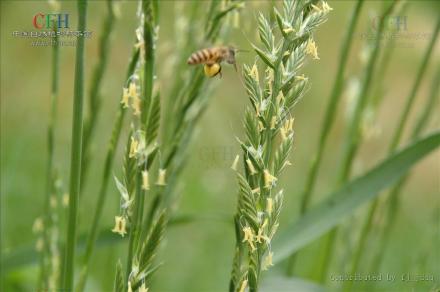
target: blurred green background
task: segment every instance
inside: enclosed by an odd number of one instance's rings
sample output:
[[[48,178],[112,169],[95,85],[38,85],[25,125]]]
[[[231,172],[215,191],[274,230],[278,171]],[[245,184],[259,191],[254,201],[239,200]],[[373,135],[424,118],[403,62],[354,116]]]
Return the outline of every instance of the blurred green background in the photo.
[[[222,79],[210,79],[214,87],[211,102],[200,123],[189,150],[190,157],[179,186],[176,190],[179,199],[176,203],[177,214],[202,214],[203,219],[169,228],[159,258],[164,264],[154,277],[153,291],[225,291],[228,284],[234,244],[232,217],[235,211],[237,187],[233,172],[228,169],[239,149],[234,136],[243,137],[242,117],[248,100],[239,78],[231,66],[224,65]],[[49,11],[48,1],[2,1],[1,7],[1,251],[4,256],[35,245],[36,237],[32,232],[32,223],[42,213],[45,191],[46,137],[49,109],[51,73],[51,47],[31,47],[31,39],[12,37],[12,31],[32,30],[32,19],[35,13]],[[310,78],[311,87],[306,96],[295,108],[295,147],[290,159],[293,164],[280,180],[286,192],[280,227],[297,218],[299,198],[310,162],[316,149],[318,135],[334,77],[341,40],[353,5],[353,1],[330,1],[330,5],[334,8],[327,21],[315,34],[320,60],[309,60],[304,72]],[[402,194],[401,207],[381,271],[395,274],[414,273],[434,275],[439,282],[440,209],[439,194],[440,152],[436,152],[414,168],[410,181]],[[366,138],[355,161],[354,175],[361,174],[385,157],[387,146],[433,29],[440,6],[438,1],[410,1],[406,11],[408,32],[424,34],[429,37],[398,39],[384,83],[384,98],[373,124],[374,133]],[[119,100],[137,21],[136,14],[137,1],[122,1],[118,4],[120,12],[112,38],[110,60],[101,91],[104,101],[92,147],[92,162],[80,205],[80,234],[89,230],[102,172],[104,157]],[[55,166],[66,189],[69,175],[74,63],[75,51],[74,47],[60,47],[60,92],[57,113],[55,144]],[[170,65],[174,56],[175,22],[193,21],[184,13],[188,1],[160,1],[160,30],[158,44],[157,70],[160,87],[165,94],[172,79],[181,78]],[[330,137],[314,198],[315,203],[331,191],[341,155],[341,144],[346,133],[346,113],[352,102],[344,96],[338,110],[338,117]],[[106,291],[112,288],[116,261],[126,256],[125,239],[121,243],[96,249],[87,291]],[[275,1],[249,1],[240,13],[240,26],[231,30],[226,43],[250,50],[245,34],[251,41],[257,36],[255,16],[258,10],[267,13]],[[372,19],[380,10],[382,1],[366,1],[350,56],[347,78],[358,77],[362,70],[361,53],[365,43],[362,34],[371,30]],[[88,27],[94,34],[86,42],[86,90],[90,82],[91,71],[98,60],[97,44],[105,11],[105,1],[89,1]],[[36,282],[37,264],[16,268],[2,267],[2,291],[34,291]],[[437,44],[411,116],[410,126],[428,97],[434,71],[439,65],[440,50]],[[313,280],[320,247],[313,243],[300,255],[299,276]],[[119,195],[112,181],[102,223],[109,232],[119,208]],[[354,244],[353,239],[359,232],[363,217],[356,216],[340,241],[338,255],[345,258]],[[377,284],[384,291],[407,291],[413,288],[420,292],[433,287],[434,283],[410,283],[398,281],[392,284],[384,282]],[[77,25],[75,1],[63,1],[61,11],[69,13],[72,30]],[[254,62],[253,52],[238,55],[238,64]],[[439,128],[440,112],[436,107],[429,129]],[[117,155],[113,172],[120,176],[122,156]],[[327,282],[328,287],[336,289],[338,283]],[[341,267],[335,266],[330,270],[339,273]],[[200,5],[208,7],[208,1],[200,1]],[[356,214],[365,214],[365,207]],[[277,266],[272,273],[282,270]],[[66,237],[63,229],[60,236]]]

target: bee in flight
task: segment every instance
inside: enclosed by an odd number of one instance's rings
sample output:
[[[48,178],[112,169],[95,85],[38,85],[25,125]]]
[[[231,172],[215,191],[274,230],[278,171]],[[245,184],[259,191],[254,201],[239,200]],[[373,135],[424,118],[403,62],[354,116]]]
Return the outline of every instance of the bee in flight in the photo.
[[[186,62],[190,65],[204,64],[204,69],[205,75],[209,77],[213,77],[217,75],[222,76],[221,72],[222,68],[221,66],[221,62],[225,61],[226,63],[234,65],[235,70],[237,71],[235,56],[237,49],[230,47],[224,46],[215,47],[202,49],[193,53]]]

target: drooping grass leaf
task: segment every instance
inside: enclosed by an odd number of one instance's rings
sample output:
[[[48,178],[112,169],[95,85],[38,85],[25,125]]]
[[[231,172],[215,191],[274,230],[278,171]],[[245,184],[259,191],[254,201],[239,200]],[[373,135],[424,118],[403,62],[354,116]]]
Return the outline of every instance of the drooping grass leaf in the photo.
[[[418,141],[384,161],[364,175],[350,182],[334,193],[327,196],[327,199],[312,209],[301,218],[285,229],[275,241],[273,247],[275,252],[274,257],[274,262],[279,262],[325,233],[335,226],[348,216],[353,214],[359,207],[375,198],[381,190],[394,183],[406,173],[410,168],[440,145],[440,131]]]

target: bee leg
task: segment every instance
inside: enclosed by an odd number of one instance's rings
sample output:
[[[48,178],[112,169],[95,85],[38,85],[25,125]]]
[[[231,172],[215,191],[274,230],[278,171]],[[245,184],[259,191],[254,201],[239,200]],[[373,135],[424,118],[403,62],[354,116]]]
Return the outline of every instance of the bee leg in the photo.
[[[221,74],[222,68],[220,65],[220,69],[216,75],[219,75],[220,80],[222,77],[222,72]]]

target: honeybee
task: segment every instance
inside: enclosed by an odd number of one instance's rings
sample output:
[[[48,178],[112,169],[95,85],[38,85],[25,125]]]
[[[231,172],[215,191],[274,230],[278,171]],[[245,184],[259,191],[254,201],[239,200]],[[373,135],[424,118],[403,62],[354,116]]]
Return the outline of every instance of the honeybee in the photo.
[[[188,59],[186,64],[193,65],[204,64],[204,69],[205,75],[209,77],[213,77],[217,75],[222,76],[221,71],[222,70],[221,63],[224,61],[229,64],[234,65],[235,70],[237,70],[235,56],[237,49],[232,47],[222,46],[217,47],[207,48],[194,52]]]

